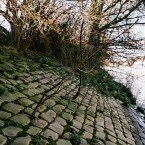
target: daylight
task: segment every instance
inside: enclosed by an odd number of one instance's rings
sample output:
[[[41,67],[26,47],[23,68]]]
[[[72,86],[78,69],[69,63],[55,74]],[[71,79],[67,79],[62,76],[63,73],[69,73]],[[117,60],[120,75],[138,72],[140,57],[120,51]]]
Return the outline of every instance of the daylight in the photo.
[[[145,0],[32,0],[0,0],[0,145],[145,145]]]

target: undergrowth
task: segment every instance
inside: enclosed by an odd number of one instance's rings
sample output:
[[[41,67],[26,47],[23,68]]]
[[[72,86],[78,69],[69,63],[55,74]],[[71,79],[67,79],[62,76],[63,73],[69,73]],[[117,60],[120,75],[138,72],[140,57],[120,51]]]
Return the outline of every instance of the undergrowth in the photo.
[[[117,82],[112,79],[114,78],[110,76],[105,70],[101,69],[100,69],[98,70],[97,70],[92,79],[90,83],[103,95],[107,96],[108,97],[113,97],[122,101],[124,106],[130,106],[132,104],[136,104],[136,100],[135,99],[130,91],[131,90],[120,83]]]

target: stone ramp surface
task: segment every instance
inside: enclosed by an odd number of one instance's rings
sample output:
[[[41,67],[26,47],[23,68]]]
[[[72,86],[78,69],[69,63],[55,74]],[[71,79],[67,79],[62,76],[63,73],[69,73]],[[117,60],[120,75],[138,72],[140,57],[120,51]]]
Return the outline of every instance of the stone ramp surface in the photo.
[[[59,86],[50,92],[46,92],[60,81],[61,81],[65,72],[61,69],[44,64],[36,62],[32,59],[29,58],[29,56],[25,57],[21,54],[17,53],[10,47],[0,52],[0,88],[5,87],[6,91],[3,95],[1,88],[0,103],[0,145],[71,145],[134,145],[144,145],[145,136],[139,136],[139,132],[132,122],[132,120],[125,109],[121,106],[121,102],[112,98],[107,98],[98,93],[95,88],[89,87],[84,87],[76,100],[72,98],[77,90],[76,86],[78,82],[75,76],[70,76]],[[47,99],[38,109],[36,113],[37,119],[31,122],[30,117],[36,105],[44,94]],[[50,96],[55,90],[59,90],[55,95]],[[32,58],[37,56],[35,54],[31,54]]]

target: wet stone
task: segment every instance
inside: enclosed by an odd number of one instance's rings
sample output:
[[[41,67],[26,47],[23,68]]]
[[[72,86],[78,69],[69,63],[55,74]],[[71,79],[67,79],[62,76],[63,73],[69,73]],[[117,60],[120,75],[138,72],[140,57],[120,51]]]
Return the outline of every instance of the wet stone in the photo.
[[[16,136],[18,133],[18,132],[22,131],[22,129],[17,127],[10,126],[8,127],[3,129],[2,131],[4,134],[4,135],[12,137]]]
[[[27,134],[28,133],[31,135],[36,135],[40,133],[41,131],[41,129],[37,127],[32,126],[27,130]]]
[[[20,137],[16,138],[12,144],[10,145],[29,145],[31,141],[31,137],[27,135],[26,137]]]
[[[23,125],[26,125],[30,123],[30,117],[28,115],[24,114],[17,114],[17,115],[12,117],[11,120],[15,121]]]
[[[3,108],[8,111],[14,114],[16,114],[22,110],[24,109],[24,107],[20,105],[12,103],[9,103],[5,105],[4,104]]]
[[[70,142],[70,141],[62,139],[59,139],[56,144],[59,145],[72,145]]]
[[[0,145],[4,145],[6,143],[7,139],[7,138],[2,135],[0,135]]]
[[[41,133],[41,137],[42,136],[48,139],[49,138],[55,140],[59,139],[58,138],[58,134],[53,131],[49,130],[51,129],[46,129],[45,131]]]

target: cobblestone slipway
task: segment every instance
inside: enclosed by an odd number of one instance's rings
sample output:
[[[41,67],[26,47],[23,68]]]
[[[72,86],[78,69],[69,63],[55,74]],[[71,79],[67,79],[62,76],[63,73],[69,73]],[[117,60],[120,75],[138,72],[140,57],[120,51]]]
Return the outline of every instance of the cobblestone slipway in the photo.
[[[80,145],[87,145],[91,144],[96,145],[145,145],[145,135],[139,125],[131,116],[127,109],[123,108],[120,101],[102,96],[96,92],[95,88],[90,88],[86,87],[82,89],[81,95],[78,96],[76,100],[71,98],[76,91],[76,85],[77,81],[73,75],[65,81],[59,88],[56,88],[50,92],[46,93],[47,91],[61,80],[64,73],[56,67],[54,68],[49,65],[42,65],[42,63],[37,63],[29,58],[29,54],[25,58],[23,54],[17,53],[10,47],[7,47],[5,51],[1,48],[0,53],[0,91],[2,92],[2,87],[7,88],[5,94],[0,95],[0,145],[50,145],[75,145],[75,141],[81,139]],[[44,94],[47,99],[36,111],[37,119],[33,123],[30,119],[30,115],[32,114],[33,110]],[[50,93],[52,93],[58,89],[58,93],[53,95],[50,98]],[[38,54],[31,54],[31,58],[38,57]],[[44,66],[45,70],[41,70]]]

